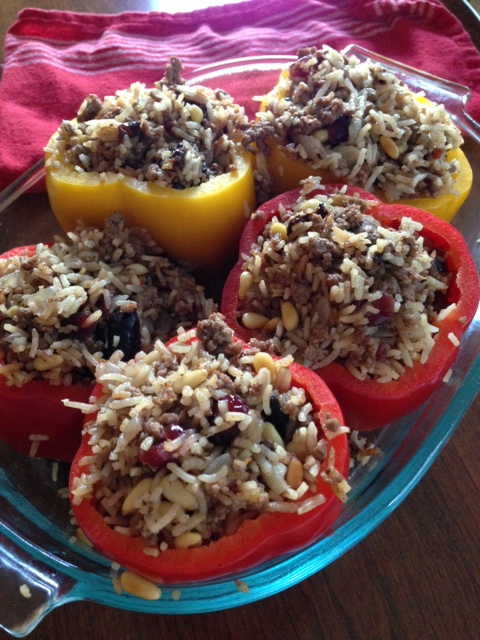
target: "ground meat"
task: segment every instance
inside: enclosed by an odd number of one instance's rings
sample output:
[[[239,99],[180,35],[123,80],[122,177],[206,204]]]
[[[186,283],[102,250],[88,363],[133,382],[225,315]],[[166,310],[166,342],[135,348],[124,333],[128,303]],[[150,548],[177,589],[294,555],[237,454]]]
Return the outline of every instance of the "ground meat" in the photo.
[[[77,122],[83,122],[92,119],[97,115],[101,108],[102,103],[98,96],[94,94],[90,94],[84,101],[78,111],[77,116]]]
[[[213,355],[217,355],[221,353],[231,356],[241,351],[241,343],[233,343],[233,332],[225,322],[221,314],[217,313],[204,320],[199,321],[197,325],[196,335],[203,344],[205,349]]]
[[[404,217],[398,229],[384,227],[368,213],[370,203],[339,193],[329,196],[323,195],[317,179],[306,182],[297,202],[288,210],[282,210],[269,222],[246,258],[242,268],[253,280],[239,304],[238,317],[248,326],[248,312],[254,312],[267,319],[265,326],[257,330],[251,346],[279,355],[292,355],[299,363],[316,369],[335,360],[350,368],[360,379],[368,376],[395,380],[401,371],[432,348],[434,332],[423,322],[434,323],[450,278],[449,273],[442,273],[444,261],[436,265],[435,251],[428,250],[418,232],[418,226]],[[298,320],[292,328],[284,326],[283,310],[286,300],[294,309]],[[286,238],[279,232],[272,232],[281,224],[286,229]]]
[[[167,63],[164,75],[161,81],[163,83],[170,87],[179,84],[183,84],[182,74],[183,66],[179,58],[175,57],[171,57],[169,63]]]

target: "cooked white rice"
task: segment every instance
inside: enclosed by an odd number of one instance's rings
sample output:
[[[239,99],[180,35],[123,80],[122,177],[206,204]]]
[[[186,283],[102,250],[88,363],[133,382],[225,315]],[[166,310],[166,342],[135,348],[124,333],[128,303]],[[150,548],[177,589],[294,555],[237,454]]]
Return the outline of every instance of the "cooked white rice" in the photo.
[[[115,355],[97,367],[97,380],[102,386],[102,395],[92,406],[99,412],[85,427],[92,449],[92,456],[83,459],[84,473],[74,479],[71,489],[73,505],[91,497],[111,528],[125,535],[140,536],[145,539],[149,556],[157,549],[198,546],[235,532],[245,518],[252,518],[263,512],[303,512],[321,505],[326,498],[318,491],[321,476],[343,500],[349,488],[345,478],[334,469],[335,460],[329,455],[325,469],[321,466],[327,454],[327,441],[319,436],[310,400],[303,389],[291,386],[289,371],[291,357],[275,362],[268,354],[241,351],[239,344],[233,344],[233,334],[217,313],[200,323],[197,331],[179,332],[179,341],[168,348],[159,340],[150,354],[139,354],[134,361],[122,362]],[[349,430],[327,415],[323,427],[330,439]],[[85,405],[86,414],[91,411],[92,405]],[[190,342],[195,335],[200,339]]]
[[[32,256],[18,255],[0,261],[0,373],[5,376],[7,384],[19,386],[33,379],[46,379],[53,385],[91,382],[98,360],[118,349],[123,349],[124,357],[132,357],[137,350],[149,351],[156,338],[166,340],[174,334],[179,326],[193,327],[199,318],[206,318],[215,308],[213,301],[205,297],[204,289],[197,284],[187,269],[170,261],[144,229],[126,228],[120,215],[115,213],[107,219],[104,229],[80,227],[65,239],[57,237],[52,245],[38,244]]]
[[[291,209],[281,208],[243,258],[239,292],[239,322],[247,328],[256,328],[253,344],[268,351],[292,356],[303,365],[316,369],[335,361],[343,363],[354,376],[360,379],[371,378],[384,382],[396,379],[415,362],[425,362],[434,344],[437,321],[451,277],[443,256],[426,244],[420,234],[421,226],[409,218],[403,218],[398,229],[382,227],[368,212],[369,203],[340,193],[330,196],[323,194],[318,178],[305,181],[300,197]]]
[[[309,48],[298,51],[298,58],[281,77],[279,83],[265,98],[257,119],[245,136],[244,142],[250,149],[253,141],[262,153],[268,152],[265,143],[272,140],[284,147],[287,153],[307,161],[313,170],[327,170],[340,180],[381,194],[382,199],[389,201],[412,197],[435,197],[441,193],[455,193],[454,173],[458,171],[458,162],[446,158],[448,151],[460,147],[464,140],[443,105],[422,100],[390,71],[370,60],[360,61],[357,57],[324,45],[321,49]],[[261,175],[264,162],[260,156],[258,164]]]
[[[162,79],[150,89],[138,82],[101,100],[95,95],[88,96],[79,108],[75,121],[64,121],[47,151],[53,154],[52,162],[70,165],[78,172],[113,172],[159,185],[180,189],[196,186],[215,176],[235,170],[234,159],[235,136],[246,121],[244,109],[234,103],[231,97],[221,90],[212,90],[205,87],[186,85],[181,77],[181,63],[177,58],[172,58]]]

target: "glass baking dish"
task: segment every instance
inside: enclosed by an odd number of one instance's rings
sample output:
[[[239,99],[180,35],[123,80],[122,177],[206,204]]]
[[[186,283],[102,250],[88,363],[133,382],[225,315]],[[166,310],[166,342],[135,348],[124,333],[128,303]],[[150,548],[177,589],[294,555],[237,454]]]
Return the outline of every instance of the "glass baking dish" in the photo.
[[[162,598],[153,602],[114,592],[111,563],[75,538],[76,528],[70,521],[67,493],[68,466],[44,460],[24,458],[0,443],[0,626],[16,638],[27,635],[50,610],[72,600],[92,600],[105,605],[138,612],[165,614],[185,614],[220,610],[239,606],[270,596],[299,582],[319,571],[358,543],[393,511],[421,479],[448,440],[480,387],[480,315],[479,311],[463,338],[451,378],[418,411],[370,436],[383,453],[374,464],[356,467],[351,477],[352,490],[337,522],[325,536],[304,550],[257,567],[247,572],[217,581],[199,584],[162,585]],[[43,163],[39,163],[0,195],[0,252],[15,246],[51,240],[52,234],[60,231],[51,211],[45,194],[27,194],[28,188],[43,179]],[[280,69],[295,59],[281,55],[238,59],[203,67],[188,77],[188,82],[226,89],[253,116],[259,103],[251,99],[260,96],[274,85]],[[469,94],[466,88],[400,65],[354,46],[351,52],[377,59],[400,75],[412,89],[422,91],[433,100],[444,103],[466,138],[464,149],[475,174],[480,171],[480,127],[466,112]],[[480,270],[480,223],[476,204],[480,198],[480,185],[474,181],[472,192],[453,222],[466,239],[476,264]]]

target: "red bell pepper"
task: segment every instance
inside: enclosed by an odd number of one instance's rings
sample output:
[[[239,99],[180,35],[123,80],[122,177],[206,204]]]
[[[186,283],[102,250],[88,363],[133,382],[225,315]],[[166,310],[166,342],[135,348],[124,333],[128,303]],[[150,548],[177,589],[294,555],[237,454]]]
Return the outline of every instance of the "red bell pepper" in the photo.
[[[445,307],[456,302],[456,307],[443,321],[436,323],[439,332],[435,335],[435,344],[425,364],[416,363],[402,374],[399,379],[389,382],[378,382],[372,379],[359,380],[338,361],[316,370],[329,386],[340,404],[346,421],[350,428],[361,430],[369,430],[382,427],[413,411],[423,404],[440,384],[456,359],[458,348],[454,343],[459,340],[473,318],[479,303],[479,283],[476,268],[462,235],[447,222],[424,211],[405,205],[383,203],[374,196],[356,187],[346,187],[346,195],[356,195],[375,204],[367,212],[384,226],[397,227],[402,217],[409,217],[423,226],[421,233],[436,248],[446,252],[446,264],[453,277],[445,298]],[[221,311],[229,325],[239,337],[248,342],[252,338],[264,338],[268,336],[260,330],[249,330],[239,323],[239,281],[243,263],[242,254],[248,254],[251,246],[281,206],[290,209],[300,195],[298,189],[280,195],[262,205],[247,224],[241,239],[239,250],[239,259],[227,278],[222,294]],[[345,186],[332,184],[324,187],[321,193],[332,194]]]
[[[21,387],[7,385],[5,377],[0,375],[0,440],[24,455],[34,453],[35,457],[49,458],[60,461],[71,462],[80,444],[83,420],[80,412],[64,406],[62,400],[66,398],[76,402],[87,402],[94,385],[66,385],[53,386],[48,381],[37,379],[29,381]],[[33,256],[35,246],[15,248],[1,255],[0,260],[26,253]]]
[[[84,497],[79,504],[72,503],[72,511],[80,528],[86,537],[99,552],[127,569],[158,583],[176,583],[209,580],[236,573],[303,547],[321,536],[334,523],[341,509],[341,501],[332,491],[331,487],[318,475],[318,490],[327,498],[323,504],[303,514],[274,512],[262,513],[254,519],[244,520],[235,533],[220,538],[204,546],[185,549],[172,547],[154,556],[145,554],[144,550],[148,545],[141,537],[132,537],[117,532],[105,523],[103,515],[96,509],[94,500]],[[293,385],[304,388],[313,406],[315,419],[319,432],[323,434],[321,424],[327,412],[343,424],[343,417],[338,404],[328,388],[317,375],[294,363],[290,367]],[[349,454],[347,438],[343,432],[327,441],[327,454],[320,471],[326,468],[330,453],[334,453],[334,467],[346,480],[349,467]],[[83,457],[93,455],[89,434],[84,434],[80,448],[73,461],[70,474],[70,488],[76,478],[81,476],[85,468],[80,463]],[[102,385],[98,384],[93,391],[99,398],[102,393]],[[95,419],[95,414],[86,416],[86,421]],[[308,491],[303,500],[311,495]]]

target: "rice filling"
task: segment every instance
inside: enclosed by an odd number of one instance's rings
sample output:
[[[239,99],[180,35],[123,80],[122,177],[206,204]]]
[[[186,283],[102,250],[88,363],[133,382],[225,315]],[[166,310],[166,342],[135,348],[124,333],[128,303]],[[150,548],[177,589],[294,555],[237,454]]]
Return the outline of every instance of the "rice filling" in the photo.
[[[251,149],[259,149],[261,155],[268,152],[268,140],[279,144],[294,158],[307,160],[313,170],[324,170],[333,174],[337,179],[381,194],[382,200],[391,201],[412,197],[433,197],[445,193],[456,193],[454,174],[459,171],[458,161],[448,159],[448,151],[459,148],[463,142],[461,134],[442,104],[435,104],[414,93],[389,70],[370,60],[360,61],[357,57],[324,45],[321,49],[309,48],[300,50],[296,61],[283,73],[277,86],[263,98],[262,110],[257,113],[257,120],[245,131],[244,144]],[[263,163],[261,157],[257,163],[261,170]]]
[[[235,136],[246,121],[244,110],[224,91],[186,85],[181,76],[182,66],[178,58],[172,58],[167,66],[164,77],[150,88],[138,82],[101,100],[95,95],[88,96],[80,107],[75,120],[62,122],[55,137],[52,152],[58,156],[56,161],[72,166],[78,173],[97,172],[104,178],[107,171],[164,187],[183,189],[199,185],[218,175],[236,170],[234,162]]]
[[[186,266],[172,263],[144,229],[126,227],[121,214],[113,214],[107,219],[104,229],[80,227],[65,238],[56,237],[51,245],[38,244],[33,254],[12,256],[0,262],[0,375],[5,376],[7,384],[21,386],[32,379],[45,379],[54,385],[92,382],[96,365],[101,359],[120,349],[126,359],[133,357],[138,350],[150,351],[156,338],[166,340],[176,333],[177,327],[193,327],[199,318],[206,318],[215,308],[213,301],[206,298],[203,287],[197,284]]]
[[[319,433],[311,402],[304,389],[291,385],[289,370],[291,357],[277,361],[255,350],[243,350],[218,313],[199,323],[197,330],[179,331],[178,341],[167,347],[158,340],[150,355],[139,354],[134,361],[122,362],[115,355],[97,367],[97,380],[102,386],[102,394],[92,408],[99,410],[96,418],[85,424],[93,454],[83,459],[84,473],[74,479],[71,492],[74,505],[86,497],[92,499],[108,525],[125,535],[142,537],[150,550],[200,546],[236,531],[243,520],[268,512],[305,512],[323,503],[326,498],[316,490],[320,476],[344,500],[349,484],[334,468],[334,459],[326,460],[326,441]],[[349,430],[327,414],[321,426],[330,439]]]
[[[292,356],[303,365],[314,369],[340,361],[359,379],[371,378],[384,382],[396,379],[416,362],[426,362],[433,345],[439,317],[452,276],[441,251],[435,250],[421,234],[421,225],[404,216],[397,229],[384,227],[368,213],[370,202],[339,193],[329,196],[323,193],[319,179],[305,180],[300,196],[291,208],[281,207],[248,252],[244,254],[239,291],[238,321],[248,329],[257,328],[252,344],[269,352]]]

